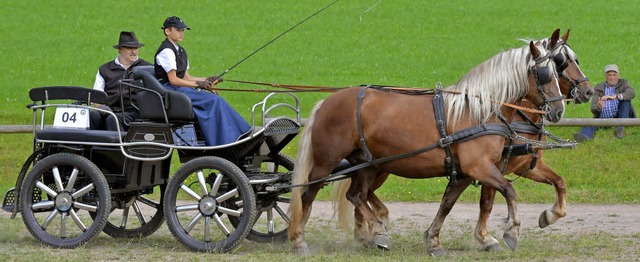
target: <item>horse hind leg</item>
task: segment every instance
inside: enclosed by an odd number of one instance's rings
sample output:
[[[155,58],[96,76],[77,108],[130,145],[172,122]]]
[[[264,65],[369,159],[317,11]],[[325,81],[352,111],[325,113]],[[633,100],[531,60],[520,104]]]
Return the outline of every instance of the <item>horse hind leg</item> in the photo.
[[[432,256],[444,256],[446,252],[440,242],[439,233],[446,217],[448,215],[455,204],[458,198],[469,185],[474,180],[466,176],[457,177],[457,183],[450,182],[447,186],[437,213],[431,225],[424,233],[424,239],[427,245],[427,253]]]
[[[356,221],[355,232],[356,239],[360,241],[366,246],[371,247],[375,246],[386,250],[390,248],[390,241],[386,226],[379,220],[367,202],[369,196],[371,183],[376,177],[377,172],[372,169],[363,169],[356,172],[352,178],[351,186],[346,197],[354,206],[354,216]]]
[[[487,251],[498,252],[504,250],[500,245],[499,241],[489,234],[488,225],[488,220],[491,213],[494,202],[495,196],[495,189],[486,186],[482,186],[481,193],[481,197],[479,205],[480,207],[480,212],[476,227],[474,232],[474,236],[481,245],[483,250]]]
[[[561,218],[566,217],[566,186],[563,179],[547,166],[543,161],[539,161],[535,168],[526,173],[524,176],[537,182],[551,184],[554,188],[556,192],[556,200],[551,208],[544,210],[539,217],[539,227],[544,228],[556,222]]]

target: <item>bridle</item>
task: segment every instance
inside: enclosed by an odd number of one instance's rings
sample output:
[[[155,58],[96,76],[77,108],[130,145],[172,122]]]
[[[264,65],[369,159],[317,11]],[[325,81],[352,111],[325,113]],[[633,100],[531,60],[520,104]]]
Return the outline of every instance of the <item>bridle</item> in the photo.
[[[571,88],[569,93],[568,98],[573,98],[575,102],[579,95],[579,85],[583,82],[590,80],[585,76],[575,80],[567,76],[564,72],[568,66],[569,62],[571,58],[567,55],[568,51],[567,48],[571,48],[566,42],[562,41],[558,41],[556,45],[550,52],[556,65],[556,71],[558,72],[558,76],[561,77],[571,84]],[[574,62],[579,66],[579,61],[576,59]],[[569,60],[568,62],[567,56]]]
[[[543,104],[539,108],[539,109],[548,113],[551,111],[551,107],[549,103],[565,99],[561,94],[558,96],[550,98],[547,98],[544,89],[544,85],[550,83],[553,77],[557,77],[556,70],[552,70],[547,64],[551,61],[550,57],[551,53],[548,53],[545,55],[535,59],[535,64],[530,67],[529,71],[535,76],[537,85],[537,90],[541,95],[543,100]],[[539,65],[543,63],[547,63],[545,66],[537,67]]]

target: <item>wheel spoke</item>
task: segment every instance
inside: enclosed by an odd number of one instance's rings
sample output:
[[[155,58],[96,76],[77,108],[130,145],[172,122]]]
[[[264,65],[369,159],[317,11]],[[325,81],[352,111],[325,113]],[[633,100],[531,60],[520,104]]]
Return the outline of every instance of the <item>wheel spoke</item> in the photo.
[[[206,242],[210,242],[211,240],[210,232],[211,226],[211,218],[209,217],[205,217],[204,233],[203,240]]]
[[[225,201],[238,194],[238,189],[236,188],[216,198],[216,201],[219,203],[221,203]]]
[[[126,228],[126,225],[128,220],[128,216],[130,208],[131,207],[125,207],[122,212],[122,219],[120,224],[120,228]]]
[[[60,238],[67,238],[67,232],[66,225],[67,221],[66,217],[67,217],[65,213],[61,213],[61,218],[60,223],[59,234]]]
[[[222,182],[223,175],[219,174],[217,174],[216,178],[213,185],[212,184],[211,195],[215,196],[218,192],[220,186]]]
[[[196,200],[201,200],[201,196],[200,196],[188,187],[186,185],[182,184],[181,187],[181,189],[191,196]]]
[[[233,216],[238,217],[240,216],[242,212],[237,210],[234,210],[223,207],[219,206],[221,207],[218,207],[218,211],[219,211],[225,214]]]
[[[37,187],[45,192],[50,196],[52,197],[56,197],[58,195],[57,192],[52,189],[43,183],[39,181],[37,182],[36,183],[36,187]]]
[[[51,222],[59,213],[57,209],[54,209],[51,213],[43,222],[41,226],[42,228],[46,230],[46,229]]]
[[[135,203],[134,201],[133,205],[133,209],[136,214],[137,218],[141,225],[145,225],[147,222],[147,221],[142,211],[136,201]]]
[[[230,233],[229,229],[225,226],[220,217],[216,214],[213,215],[214,219],[219,228],[224,232],[226,236],[230,235]]]
[[[190,204],[188,205],[176,206],[176,212],[192,211],[196,210],[195,211],[199,210],[199,205],[197,204]]]
[[[275,209],[278,214],[279,214],[282,219],[286,221],[287,224],[290,224],[290,219],[286,212],[276,203],[276,204],[273,209]]]
[[[274,232],[274,223],[273,216],[273,212],[270,208],[270,210],[267,210],[267,230],[269,234],[273,234]]]
[[[90,212],[97,212],[98,208],[97,206],[88,204],[82,203],[76,201],[76,202],[73,203],[73,205],[76,209],[77,208],[89,211]]]
[[[208,194],[207,184],[205,180],[204,175],[202,171],[203,170],[199,170],[196,172],[200,187],[203,196]]]
[[[77,199],[91,191],[92,191],[95,187],[93,183],[91,183],[75,192],[71,195],[75,198],[73,199]]]
[[[82,222],[75,211],[72,208],[70,211],[70,214],[72,218],[78,227],[84,232],[85,232],[87,228],[86,227]]]
[[[198,213],[189,223],[185,228],[185,230],[188,234],[190,232],[202,217],[203,217],[201,213]]]
[[[35,203],[33,204],[31,209],[35,211],[36,210],[41,209],[45,209],[50,208],[55,206],[55,205],[54,201],[41,201],[37,203]]]
[[[137,202],[139,202],[156,209],[160,206],[160,203],[157,201],[152,200],[148,198],[141,196],[140,195],[137,199]]]
[[[57,166],[52,167],[52,171],[56,188],[58,192],[63,191],[64,187],[60,176],[59,170]]]
[[[67,184],[66,191],[70,192],[74,191],[72,190],[75,184],[75,181],[79,172],[80,171],[76,168],[74,168],[67,182]]]

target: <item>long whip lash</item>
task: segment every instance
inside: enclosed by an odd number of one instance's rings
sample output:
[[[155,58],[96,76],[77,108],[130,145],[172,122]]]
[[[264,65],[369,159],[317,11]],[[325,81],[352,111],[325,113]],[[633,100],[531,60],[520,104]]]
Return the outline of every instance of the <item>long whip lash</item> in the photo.
[[[216,79],[218,79],[243,62],[264,48],[284,35],[308,20],[312,18],[323,11],[339,1],[340,0],[337,0],[324,7],[308,17],[294,25],[294,26],[285,31],[268,42],[248,55],[232,66],[224,71],[224,72],[216,77]]]

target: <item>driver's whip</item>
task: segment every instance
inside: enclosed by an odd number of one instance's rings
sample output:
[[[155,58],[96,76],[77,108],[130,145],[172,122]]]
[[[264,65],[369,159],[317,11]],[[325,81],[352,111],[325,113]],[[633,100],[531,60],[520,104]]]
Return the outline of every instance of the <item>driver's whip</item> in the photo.
[[[229,68],[227,69],[221,74],[216,77],[213,82],[215,82],[215,80],[219,79],[228,72],[249,58],[264,48],[284,35],[298,26],[315,16],[339,1],[340,0],[337,0],[324,7],[308,17],[303,20],[299,22],[295,25],[282,33],[265,44],[251,53]]]

